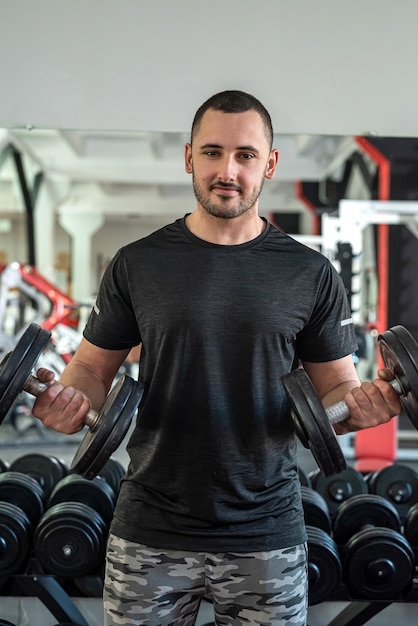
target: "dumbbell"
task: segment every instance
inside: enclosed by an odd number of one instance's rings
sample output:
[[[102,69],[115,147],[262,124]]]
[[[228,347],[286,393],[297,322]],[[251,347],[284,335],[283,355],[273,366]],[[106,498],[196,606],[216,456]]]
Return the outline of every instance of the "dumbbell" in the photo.
[[[308,538],[308,577],[309,583],[308,588],[309,592],[308,599],[309,605],[318,604],[331,597],[342,581],[342,567],[336,544],[330,535],[331,529],[331,519],[326,501],[322,496],[311,488],[302,486],[301,491],[304,516]]]
[[[416,565],[418,566],[418,502],[417,502],[411,506],[405,518],[404,525],[404,535],[410,544],[414,552]]]
[[[2,576],[9,576],[20,571],[27,561],[31,550],[33,530],[41,517],[45,509],[45,498],[42,488],[34,478],[18,472],[7,471],[0,474],[0,571]]]
[[[125,375],[118,379],[106,399],[100,411],[90,410],[86,416],[85,421],[88,431],[84,437],[72,461],[70,469],[88,479],[92,479],[99,472],[126,435],[134,414],[138,407],[143,395],[143,388],[142,384]],[[0,424],[4,419],[20,392],[24,391],[37,397],[49,386],[31,375],[32,368],[49,341],[50,333],[36,324],[30,324],[18,342],[15,348],[4,357],[0,364]]]
[[[397,510],[403,523],[411,506],[418,501],[418,473],[411,467],[399,463],[395,463],[371,474],[367,477],[367,481],[370,492],[381,496],[390,501]]]
[[[361,473],[350,467],[348,467],[338,474],[327,476],[319,469],[312,472],[309,475],[313,487],[325,500],[332,520],[338,509],[343,502],[356,495],[365,494],[369,492],[368,484]]]
[[[48,508],[41,518],[36,528],[33,541],[35,556],[46,572],[50,574],[67,578],[77,578],[101,572],[104,564],[106,540],[114,508],[116,496],[109,484],[99,477],[89,480],[75,474],[70,474],[56,485],[48,501]]]
[[[116,495],[118,495],[120,489],[120,485],[121,481],[125,474],[125,469],[123,465],[117,460],[113,458],[110,458],[99,473],[98,476],[106,481],[111,487]]]
[[[291,413],[296,433],[303,445],[310,449],[319,467],[326,476],[341,472],[347,468],[347,464],[334,432],[333,425],[349,418],[349,410],[344,400],[325,409],[310,379],[303,369],[297,369],[283,377],[283,383],[291,404]],[[391,368],[394,373],[394,378],[390,383],[399,395],[403,410],[410,419],[414,427],[418,429],[418,344],[406,328],[402,326],[395,326],[380,335],[378,339],[379,348],[385,367]]]
[[[364,494],[355,496],[343,502],[337,511],[333,526],[333,535],[342,556],[344,582],[354,597],[367,599],[369,601],[395,599],[410,585],[414,574],[414,554],[410,544],[401,533],[401,520],[395,507],[381,496],[373,494]]]
[[[29,453],[17,458],[11,463],[10,470],[26,474],[32,477],[41,485],[46,499],[48,499],[53,489],[57,483],[69,473],[69,469],[65,461],[54,456],[50,456],[40,453]]]

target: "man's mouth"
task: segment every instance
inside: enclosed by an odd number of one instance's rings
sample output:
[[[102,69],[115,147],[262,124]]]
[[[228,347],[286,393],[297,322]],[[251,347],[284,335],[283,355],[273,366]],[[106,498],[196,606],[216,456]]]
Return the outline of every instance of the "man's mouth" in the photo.
[[[232,196],[237,194],[235,193],[240,193],[241,191],[240,187],[234,185],[228,184],[214,183],[216,184],[211,185],[210,190],[212,191],[216,191],[219,195],[228,196]]]

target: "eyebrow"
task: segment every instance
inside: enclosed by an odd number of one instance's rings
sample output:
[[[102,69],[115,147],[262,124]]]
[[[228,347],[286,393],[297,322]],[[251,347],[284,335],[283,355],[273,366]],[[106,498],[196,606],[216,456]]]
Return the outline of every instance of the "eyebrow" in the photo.
[[[238,146],[234,149],[244,151],[249,151],[254,152],[258,154],[259,152],[260,151],[253,146],[249,145],[246,145],[242,146]],[[206,143],[208,144],[203,144],[200,148],[201,150],[204,149],[212,148],[223,149],[223,145],[216,144]]]

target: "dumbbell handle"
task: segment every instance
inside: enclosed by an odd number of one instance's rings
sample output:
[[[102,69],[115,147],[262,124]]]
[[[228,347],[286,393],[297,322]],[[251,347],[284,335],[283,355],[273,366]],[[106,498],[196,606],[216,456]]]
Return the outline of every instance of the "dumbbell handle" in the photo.
[[[23,387],[23,390],[36,397],[37,397],[47,389],[50,385],[41,381],[37,378],[31,375],[30,375]],[[92,431],[98,419],[99,413],[93,409],[90,409],[85,417],[84,422]]]
[[[325,411],[332,425],[343,421],[350,417],[350,412],[345,401],[341,401],[337,403],[326,408]],[[390,383],[395,390],[399,395],[403,395],[404,392],[398,380],[395,378],[388,382]]]

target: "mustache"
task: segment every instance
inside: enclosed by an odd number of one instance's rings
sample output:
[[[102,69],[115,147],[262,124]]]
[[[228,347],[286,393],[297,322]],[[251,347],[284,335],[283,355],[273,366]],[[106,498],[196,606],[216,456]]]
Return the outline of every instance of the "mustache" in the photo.
[[[231,189],[236,190],[239,192],[243,191],[242,190],[240,186],[236,185],[233,183],[227,183],[223,181],[219,180],[217,181],[216,181],[210,186],[210,190],[212,190],[216,187],[221,187],[227,189]]]

